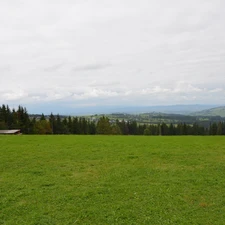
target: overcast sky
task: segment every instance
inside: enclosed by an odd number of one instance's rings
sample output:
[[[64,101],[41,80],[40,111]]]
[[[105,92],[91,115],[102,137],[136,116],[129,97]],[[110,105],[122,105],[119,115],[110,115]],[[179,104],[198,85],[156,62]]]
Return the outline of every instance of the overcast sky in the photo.
[[[61,107],[65,106],[73,108],[85,106],[120,105],[161,105],[184,104],[225,104],[225,0],[219,0],[106,0],[0,0],[0,103],[15,105],[21,104],[27,106],[28,110],[31,105],[55,104]]]

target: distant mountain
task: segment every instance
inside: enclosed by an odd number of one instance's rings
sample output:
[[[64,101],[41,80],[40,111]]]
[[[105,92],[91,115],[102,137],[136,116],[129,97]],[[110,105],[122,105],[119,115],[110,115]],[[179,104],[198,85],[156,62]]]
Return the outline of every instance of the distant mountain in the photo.
[[[225,117],[225,106],[219,106],[221,107],[217,107],[204,110],[195,112],[193,113],[191,113],[191,115],[196,116],[218,116]]]
[[[131,113],[145,113],[154,112],[163,113],[182,114],[189,114],[193,112],[204,110],[214,107],[218,106],[216,105],[199,105],[195,104],[197,105],[169,105],[151,106],[146,106],[128,107],[124,108],[124,112]]]
[[[24,106],[29,110],[29,114],[40,114],[44,113],[46,115],[50,115],[51,113],[55,114],[66,115],[78,115],[76,116],[85,115],[101,114],[120,113],[126,113],[133,114],[148,113],[155,112],[159,113],[180,114],[184,114],[188,115],[192,113],[212,108],[218,107],[220,105],[202,105],[198,104],[188,105],[168,105],[148,106],[144,106],[136,105],[138,106],[127,105],[121,106],[123,105],[112,105],[104,106],[106,105],[88,106],[75,106],[77,105],[72,106],[62,102],[54,102],[50,103],[43,103],[38,105],[36,104]]]
[[[143,113],[150,113],[154,112],[159,113],[163,113],[182,114],[187,115],[191,113],[203,110],[209,109],[213,107],[217,107],[219,105],[199,105],[195,104],[197,105],[176,105],[146,106],[100,106],[90,107],[78,108],[74,109],[74,113],[70,114],[77,115],[83,115],[100,114],[121,113],[138,114]]]

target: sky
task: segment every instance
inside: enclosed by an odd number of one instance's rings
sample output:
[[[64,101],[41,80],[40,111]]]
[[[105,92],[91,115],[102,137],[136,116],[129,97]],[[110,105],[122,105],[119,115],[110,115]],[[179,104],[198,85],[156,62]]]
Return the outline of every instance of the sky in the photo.
[[[191,104],[225,104],[225,0],[219,0],[116,0],[41,0],[37,1],[27,0],[0,0],[0,104],[7,104],[13,107],[20,105],[43,112],[51,110],[52,106],[58,113],[64,108],[71,112],[82,107],[143,106],[160,105]]]

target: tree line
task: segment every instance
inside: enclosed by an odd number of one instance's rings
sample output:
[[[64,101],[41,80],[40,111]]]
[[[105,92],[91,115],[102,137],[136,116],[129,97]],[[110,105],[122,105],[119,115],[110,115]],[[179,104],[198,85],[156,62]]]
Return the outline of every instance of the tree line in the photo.
[[[20,129],[22,133],[27,134],[72,134],[93,135],[97,134],[116,135],[225,135],[225,122],[221,121],[217,123],[215,122],[211,123],[208,127],[200,126],[197,122],[191,125],[184,123],[172,124],[160,123],[156,125],[139,124],[135,121],[115,120],[117,121],[111,122],[108,117],[103,116],[96,121],[91,121],[90,119],[83,117],[63,117],[59,115],[55,115],[45,116],[43,113],[40,117],[34,116],[30,116],[27,111],[26,108],[19,106],[18,109],[10,109],[8,105],[3,104],[0,108],[0,130],[9,129]]]

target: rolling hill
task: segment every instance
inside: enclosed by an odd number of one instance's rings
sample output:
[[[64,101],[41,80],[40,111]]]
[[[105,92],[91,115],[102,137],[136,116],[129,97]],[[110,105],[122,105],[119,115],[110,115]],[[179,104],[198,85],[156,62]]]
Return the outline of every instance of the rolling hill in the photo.
[[[218,116],[225,117],[225,106],[220,106],[222,107],[218,107],[204,110],[192,113],[190,114],[193,116]]]

